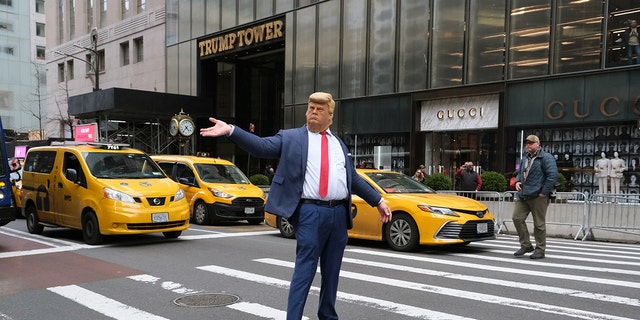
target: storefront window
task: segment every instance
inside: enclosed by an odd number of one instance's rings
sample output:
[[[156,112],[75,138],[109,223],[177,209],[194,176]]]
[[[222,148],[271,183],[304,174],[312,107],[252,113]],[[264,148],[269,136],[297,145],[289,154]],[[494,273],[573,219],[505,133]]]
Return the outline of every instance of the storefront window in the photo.
[[[603,21],[603,3],[600,1],[590,1],[558,0],[557,5],[557,19],[555,41],[554,68],[554,73],[563,73],[595,69],[600,68],[601,56],[602,31]]]
[[[487,1],[470,1],[469,36],[467,83],[477,83],[504,80],[505,64],[505,1],[499,0],[489,0]]]
[[[495,147],[497,143],[495,131],[470,132],[466,131],[448,132],[434,132],[427,134],[426,145],[425,149],[432,152],[427,152],[426,166],[428,174],[437,173],[446,173],[452,177],[456,170],[465,162],[473,162],[480,172],[489,170],[490,171],[498,170],[496,167],[497,156]]]
[[[519,137],[525,137],[530,134],[537,134],[541,141],[541,148],[554,156],[559,171],[567,180],[570,191],[585,193],[587,196],[598,192],[598,178],[595,174],[594,166],[603,156],[608,159],[613,159],[617,156],[624,161],[623,178],[620,189],[621,193],[638,193],[640,186],[637,182],[640,177],[640,131],[635,124],[628,124],[587,126],[566,128],[550,128],[527,130]],[[520,138],[516,141],[516,149],[519,150],[522,142]]]
[[[609,4],[608,9],[608,22],[607,43],[606,66],[611,67],[629,65],[631,62],[636,63],[640,63],[639,59],[629,61],[628,56],[628,51],[627,38],[625,34],[629,27],[631,20],[640,20],[640,6],[637,5],[637,2],[620,2],[615,5]]]
[[[399,57],[398,76],[398,85],[400,93],[413,90],[427,89],[427,71],[428,65],[426,57],[429,56],[428,46],[429,40],[429,1],[419,0],[404,0],[400,2],[399,41],[399,46],[398,53]]]
[[[462,84],[462,65],[464,54],[465,0],[434,0],[433,28],[432,61],[431,81],[432,87],[441,87],[458,85]]]
[[[371,17],[369,37],[370,47],[370,58],[368,74],[370,94],[378,94],[393,93],[395,78],[395,53],[396,15],[396,5],[395,1],[383,0],[375,0],[371,2]]]
[[[408,174],[412,171],[409,167],[409,150],[407,144],[408,138],[408,134],[367,134],[357,135],[359,134],[346,135],[344,141],[348,148],[357,167],[370,167],[401,172]]]
[[[549,47],[550,36],[551,0],[513,0],[510,15],[509,50],[509,62],[508,77],[510,79],[544,75],[548,74],[549,56],[550,52]]]

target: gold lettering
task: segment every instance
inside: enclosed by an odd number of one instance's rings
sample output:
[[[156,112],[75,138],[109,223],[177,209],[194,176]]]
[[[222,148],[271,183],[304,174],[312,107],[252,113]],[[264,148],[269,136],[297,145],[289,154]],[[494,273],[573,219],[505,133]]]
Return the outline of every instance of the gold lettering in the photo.
[[[266,26],[264,25],[260,25],[262,26],[257,26],[253,28],[252,29],[254,39],[252,40],[256,42],[256,43],[261,42],[263,41],[264,37],[265,30]],[[267,39],[268,40],[269,40],[268,36]]]
[[[553,120],[557,120],[562,118],[564,115],[564,110],[562,109],[564,106],[563,102],[557,101],[553,101],[547,105],[546,111],[546,115],[549,119]],[[557,114],[552,113],[554,106],[557,106],[561,108]]]
[[[465,114],[465,110],[463,109],[459,109],[457,112],[458,117],[460,118],[464,118]]]
[[[283,25],[283,21],[279,20],[273,22],[274,30],[274,38],[280,38],[283,36],[282,29]]]
[[[584,114],[580,114],[579,111],[579,104],[580,104],[578,100],[575,100],[574,103],[573,109],[573,113],[576,118],[581,119],[586,118],[590,113],[590,107],[588,103],[586,104],[585,105],[586,110]]]
[[[613,112],[608,112],[606,108],[609,101],[613,100],[614,101],[619,103],[620,99],[617,97],[607,97],[602,100],[600,104],[600,112],[606,117],[611,117],[616,115],[620,113],[620,110],[618,109]]]
[[[477,109],[475,108],[471,108],[468,113],[470,117],[474,118],[475,116],[476,118],[477,113]]]
[[[441,120],[445,119],[444,118],[444,111],[441,110],[437,112],[437,118]]]
[[[454,117],[454,114],[452,110],[447,110],[447,117],[450,118],[450,119]]]

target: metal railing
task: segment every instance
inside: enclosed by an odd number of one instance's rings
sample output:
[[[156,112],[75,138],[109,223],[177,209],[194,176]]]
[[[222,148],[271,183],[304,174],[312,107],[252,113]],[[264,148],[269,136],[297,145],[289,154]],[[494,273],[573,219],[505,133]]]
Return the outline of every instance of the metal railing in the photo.
[[[594,194],[589,199],[589,212],[587,224],[587,229],[582,239],[585,240],[589,235],[593,235],[592,230],[597,229],[605,230],[637,235],[640,235],[640,199],[638,194]]]

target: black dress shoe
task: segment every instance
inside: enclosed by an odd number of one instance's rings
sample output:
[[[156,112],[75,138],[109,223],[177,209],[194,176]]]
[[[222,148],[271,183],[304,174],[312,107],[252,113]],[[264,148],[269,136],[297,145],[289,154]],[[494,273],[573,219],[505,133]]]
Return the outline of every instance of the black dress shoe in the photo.
[[[540,259],[545,258],[545,253],[541,251],[535,251],[532,255],[531,253],[530,259]]]
[[[526,253],[534,251],[534,247],[532,246],[528,247],[521,247],[518,251],[514,252],[514,256],[521,256],[525,254]]]

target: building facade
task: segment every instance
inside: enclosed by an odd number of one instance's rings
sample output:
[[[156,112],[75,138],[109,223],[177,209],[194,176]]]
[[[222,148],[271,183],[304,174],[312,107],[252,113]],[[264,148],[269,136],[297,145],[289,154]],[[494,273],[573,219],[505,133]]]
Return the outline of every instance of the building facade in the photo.
[[[45,124],[39,120],[45,115],[46,84],[44,52],[45,48],[45,25],[44,0],[17,1],[13,0],[0,0],[0,71],[0,114],[8,140],[33,138],[38,139]]]
[[[282,0],[192,1],[167,0],[167,92],[212,97],[211,114],[246,128],[253,127],[260,136],[274,134],[279,129],[303,125],[307,98],[313,91],[327,91],[334,95],[338,104],[333,127],[349,146],[356,163],[364,161],[410,174],[419,164],[426,164],[431,172],[453,172],[462,162],[472,161],[486,171],[513,172],[522,151],[523,137],[531,133],[539,133],[544,148],[567,161],[559,163],[576,190],[590,192],[594,189],[592,165],[600,154],[597,133],[603,129],[607,132],[605,155],[612,158],[616,152],[630,165],[638,162],[638,120],[640,114],[637,58],[627,59],[625,33],[630,21],[640,17],[640,4],[634,1],[554,0],[414,0],[286,1]],[[202,139],[197,147],[248,165],[249,172],[259,172],[262,162],[255,161],[223,139]],[[636,167],[626,170],[625,182]],[[624,192],[634,192],[627,182]],[[200,119],[200,125],[207,125],[206,119]]]
[[[628,59],[625,32],[631,20],[640,18],[640,3],[635,1],[555,0],[371,0],[287,1],[283,0],[191,1],[167,0],[167,92],[211,97],[211,115],[246,128],[254,128],[258,135],[272,135],[279,129],[299,126],[304,123],[307,98],[314,90],[331,92],[338,103],[333,126],[349,147],[357,165],[363,160],[389,169],[410,173],[420,164],[427,165],[429,172],[453,172],[463,162],[472,161],[482,169],[506,173],[514,171],[522,150],[523,137],[531,133],[539,134],[545,149],[570,162],[558,162],[576,190],[592,192],[595,186],[592,166],[603,151],[611,158],[616,151],[629,164],[638,163],[640,152],[635,146],[639,144],[640,92],[637,58]],[[255,161],[223,139],[203,139],[197,143],[199,149],[247,164],[249,172],[258,172],[265,162]],[[601,140],[595,135],[604,128],[608,137]],[[608,150],[600,149],[599,141],[607,145]],[[198,119],[201,126],[208,125],[205,119]]]
[[[99,99],[111,101],[115,98],[99,94],[105,89],[121,88],[152,92],[165,92],[165,0],[57,0],[45,2],[47,21],[51,21],[46,28],[47,81],[49,94],[46,105],[47,115],[47,125],[46,136],[52,138],[72,138],[74,125],[85,123],[98,123],[100,129],[98,133],[102,140],[128,142],[132,128],[146,123],[145,127],[137,130],[139,138],[153,144],[151,132],[158,132],[149,123],[157,123],[153,114],[142,114],[129,106],[129,116],[106,111],[83,114],[75,114],[69,111],[69,98],[96,91]],[[103,102],[98,102],[94,107],[100,111],[103,106]]]

